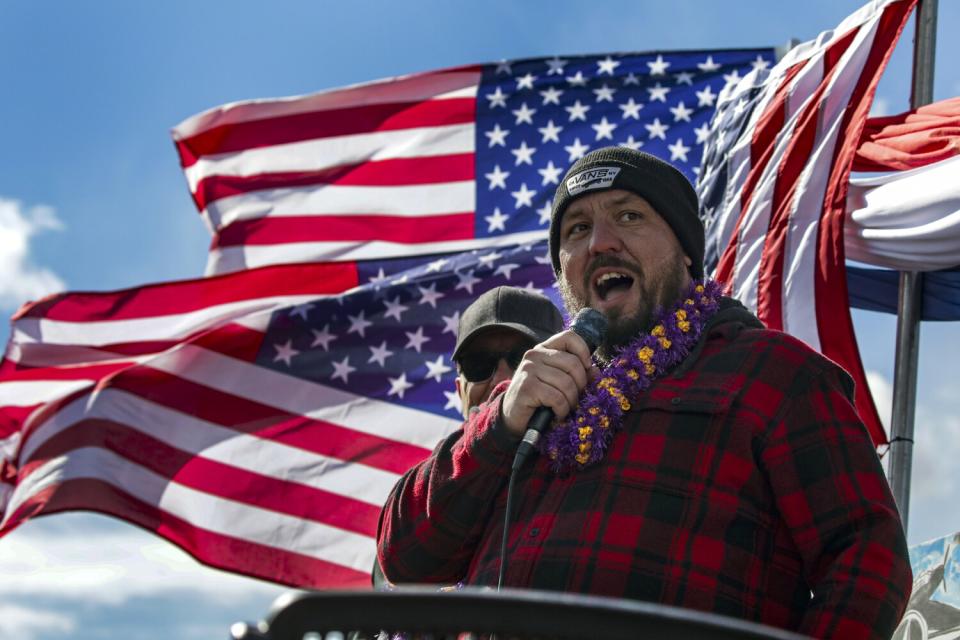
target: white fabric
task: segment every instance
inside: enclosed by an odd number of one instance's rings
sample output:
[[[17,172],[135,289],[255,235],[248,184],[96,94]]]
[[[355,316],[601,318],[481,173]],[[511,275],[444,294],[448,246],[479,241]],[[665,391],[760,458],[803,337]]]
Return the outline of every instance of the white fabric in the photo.
[[[898,270],[923,271],[942,269],[960,265],[960,155],[924,167],[877,177],[851,179],[844,227],[846,258],[870,265]]]

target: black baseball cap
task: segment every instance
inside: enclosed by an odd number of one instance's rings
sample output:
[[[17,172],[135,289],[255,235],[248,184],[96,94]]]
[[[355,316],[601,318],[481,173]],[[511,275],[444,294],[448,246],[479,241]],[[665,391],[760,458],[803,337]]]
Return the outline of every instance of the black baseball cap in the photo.
[[[505,328],[514,330],[528,337],[536,344],[563,330],[564,324],[560,311],[547,297],[528,290],[510,286],[499,286],[484,293],[465,310],[459,320],[457,343],[452,358],[455,362],[461,356],[465,346],[482,332],[494,328]]]

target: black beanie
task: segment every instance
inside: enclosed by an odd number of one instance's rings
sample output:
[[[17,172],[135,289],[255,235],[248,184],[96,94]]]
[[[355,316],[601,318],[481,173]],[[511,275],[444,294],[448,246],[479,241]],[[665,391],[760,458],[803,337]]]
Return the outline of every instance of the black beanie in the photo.
[[[560,223],[565,209],[577,197],[600,190],[621,189],[633,192],[645,198],[669,225],[692,262],[690,270],[694,279],[702,279],[705,241],[704,227],[698,213],[698,198],[691,184],[681,172],[668,163],[650,154],[623,147],[607,147],[590,152],[570,167],[555,193],[549,232],[549,250],[555,274],[560,275],[559,248]]]

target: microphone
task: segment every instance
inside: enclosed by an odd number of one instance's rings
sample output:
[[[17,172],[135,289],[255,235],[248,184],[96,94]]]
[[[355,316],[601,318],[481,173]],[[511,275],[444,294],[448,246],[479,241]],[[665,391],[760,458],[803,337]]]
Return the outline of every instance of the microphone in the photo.
[[[541,406],[536,409],[529,421],[524,435],[515,455],[512,467],[514,471],[520,468],[535,448],[542,434],[552,422],[554,418],[554,413],[549,407]],[[586,342],[591,354],[603,340],[609,327],[606,317],[597,310],[587,307],[579,311],[574,320],[571,329]]]

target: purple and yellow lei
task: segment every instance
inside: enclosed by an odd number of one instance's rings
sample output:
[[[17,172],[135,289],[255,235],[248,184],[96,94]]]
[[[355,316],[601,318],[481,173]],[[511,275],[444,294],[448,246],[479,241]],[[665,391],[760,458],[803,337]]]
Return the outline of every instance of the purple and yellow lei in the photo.
[[[617,354],[582,394],[577,410],[550,430],[540,444],[541,452],[547,455],[555,472],[559,473],[574,469],[581,469],[600,461],[615,434],[622,425],[624,414],[631,409],[631,399],[636,399],[652,382],[684,360],[698,340],[705,324],[718,308],[721,287],[715,280],[706,280],[693,283],[674,308],[661,313],[652,330],[618,350]]]

